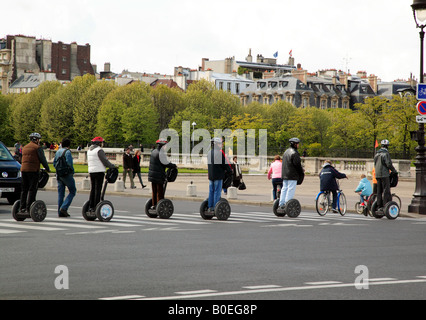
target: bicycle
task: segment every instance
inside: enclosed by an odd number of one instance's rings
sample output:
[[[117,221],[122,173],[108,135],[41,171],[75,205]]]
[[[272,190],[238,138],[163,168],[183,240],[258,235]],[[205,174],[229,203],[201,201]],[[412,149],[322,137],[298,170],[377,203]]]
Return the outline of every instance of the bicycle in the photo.
[[[331,191],[320,191],[317,196],[316,199],[316,209],[317,213],[321,216],[323,216],[329,211],[332,206],[332,196],[333,196]],[[347,210],[347,204],[346,197],[342,190],[341,189],[339,184],[338,183],[339,186],[337,192],[337,196],[336,205],[337,209],[341,216],[344,216]]]

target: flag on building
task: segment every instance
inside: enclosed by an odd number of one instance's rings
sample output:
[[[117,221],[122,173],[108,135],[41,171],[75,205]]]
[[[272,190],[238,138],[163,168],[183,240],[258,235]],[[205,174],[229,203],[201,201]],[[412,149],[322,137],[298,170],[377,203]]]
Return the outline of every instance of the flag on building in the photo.
[[[275,58],[279,57],[278,56],[278,51],[274,53],[273,56]]]
[[[289,56],[292,57],[292,48],[289,53]]]

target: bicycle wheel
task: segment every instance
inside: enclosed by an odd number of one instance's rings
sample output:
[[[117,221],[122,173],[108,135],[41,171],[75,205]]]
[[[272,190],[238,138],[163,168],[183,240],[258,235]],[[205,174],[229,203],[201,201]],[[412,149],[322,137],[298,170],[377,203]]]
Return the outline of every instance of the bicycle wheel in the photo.
[[[364,211],[364,206],[363,208],[360,204],[360,202],[356,202],[355,206],[355,210],[358,214],[362,214]]]
[[[325,192],[320,192],[317,197],[316,202],[316,209],[317,213],[321,216],[323,216],[328,212],[329,208],[329,194]]]
[[[401,209],[401,205],[402,205],[400,197],[394,193],[392,195],[392,201],[396,202],[398,205],[399,209]]]
[[[344,216],[347,210],[347,203],[346,198],[343,192],[340,192],[338,195],[338,210],[341,216]]]

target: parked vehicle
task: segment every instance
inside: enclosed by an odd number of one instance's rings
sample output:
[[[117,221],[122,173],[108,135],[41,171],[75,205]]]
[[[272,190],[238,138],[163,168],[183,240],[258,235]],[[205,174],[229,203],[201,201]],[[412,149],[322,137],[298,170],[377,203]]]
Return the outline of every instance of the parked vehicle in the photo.
[[[21,189],[21,165],[12,155],[5,145],[0,141],[0,198],[7,198],[9,204],[13,204],[16,200],[20,199]]]

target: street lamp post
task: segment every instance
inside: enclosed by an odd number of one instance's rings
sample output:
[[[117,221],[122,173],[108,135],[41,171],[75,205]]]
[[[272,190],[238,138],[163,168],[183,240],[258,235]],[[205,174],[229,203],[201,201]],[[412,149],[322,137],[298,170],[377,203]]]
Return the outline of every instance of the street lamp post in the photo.
[[[192,149],[194,149],[194,131],[196,124],[196,122],[193,122],[192,125],[192,130],[193,128],[192,133]]]
[[[426,151],[424,133],[425,135],[424,127],[424,123],[419,123],[419,128],[417,132],[417,139],[418,145],[415,149],[417,153],[415,165],[416,167],[416,186],[412,201],[408,208],[408,212],[422,214],[426,214]],[[414,0],[412,5],[413,13],[417,28],[420,28],[420,77],[419,82],[424,83],[423,59],[424,49],[424,38],[425,34],[424,29],[426,26],[426,0]]]

